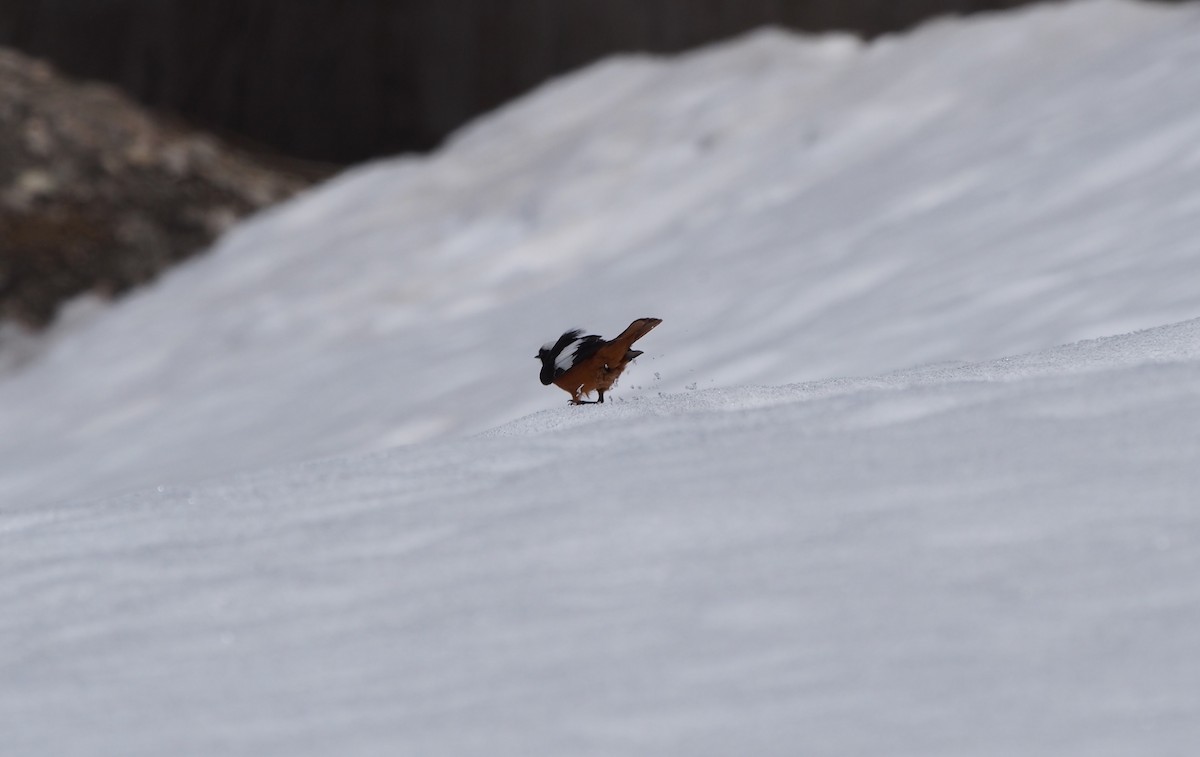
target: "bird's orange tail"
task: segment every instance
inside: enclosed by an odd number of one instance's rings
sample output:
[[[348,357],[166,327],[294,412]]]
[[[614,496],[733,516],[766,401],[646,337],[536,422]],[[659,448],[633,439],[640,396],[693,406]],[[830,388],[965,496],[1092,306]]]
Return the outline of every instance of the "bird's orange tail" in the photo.
[[[648,333],[663,321],[658,318],[641,318],[634,321],[618,336],[610,342],[622,344],[627,348]]]

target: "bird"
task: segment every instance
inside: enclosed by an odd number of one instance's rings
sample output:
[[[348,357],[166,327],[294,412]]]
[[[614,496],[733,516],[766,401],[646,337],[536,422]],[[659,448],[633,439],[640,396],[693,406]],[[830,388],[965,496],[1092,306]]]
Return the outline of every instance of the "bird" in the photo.
[[[554,384],[571,394],[570,403],[575,405],[604,403],[606,391],[611,389],[628,364],[644,352],[630,348],[633,344],[662,322],[660,318],[641,318],[634,320],[620,335],[609,341],[597,335],[584,335],[582,328],[565,331],[557,340],[543,345],[536,356],[542,363],[540,378],[542,385]],[[598,393],[598,401],[584,400],[593,392]]]

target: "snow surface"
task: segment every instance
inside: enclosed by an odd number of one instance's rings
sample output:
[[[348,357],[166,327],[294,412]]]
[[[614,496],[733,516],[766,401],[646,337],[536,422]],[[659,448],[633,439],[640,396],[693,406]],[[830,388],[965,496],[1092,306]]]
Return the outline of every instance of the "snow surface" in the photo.
[[[767,31],[676,59],[617,58],[558,81],[466,130],[438,155],[368,164],[236,229],[211,253],[116,306],[77,317],[0,375],[0,754],[11,755],[1007,755],[1194,755],[1200,733],[1200,246],[1200,8],[1097,0],[938,23],[864,46],[844,37],[803,38]],[[610,336],[641,315],[664,318],[606,406],[567,407],[565,393],[537,382],[536,346],[575,325]]]
[[[1200,319],[1015,359],[771,388],[727,388],[642,398],[596,412],[584,407],[546,410],[478,437],[416,445],[369,456],[326,460],[193,487],[169,487],[8,520],[0,563],[0,726],[7,755],[241,755],[797,755],[1190,755],[1200,741],[1200,437]]]

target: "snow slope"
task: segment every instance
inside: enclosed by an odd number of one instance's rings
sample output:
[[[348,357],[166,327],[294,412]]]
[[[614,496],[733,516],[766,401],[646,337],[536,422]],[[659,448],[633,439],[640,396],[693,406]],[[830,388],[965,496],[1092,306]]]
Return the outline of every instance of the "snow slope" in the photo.
[[[932,25],[869,45],[767,32],[674,60],[615,59],[553,84],[471,128],[439,155],[368,165],[237,229],[210,255],[112,308],[78,313],[27,363],[0,377],[0,753],[5,757],[351,755],[888,755],[894,757],[1193,755],[1200,735],[1200,288],[1195,287],[1200,226],[1200,10],[1099,0]],[[537,384],[536,346],[576,323],[610,334],[642,314],[664,317],[610,404],[567,408],[564,393]]]
[[[331,459],[192,487],[171,487],[8,519],[0,560],[0,725],[7,755],[614,755],[891,755],[896,757],[1190,755],[1200,741],[1200,435],[1200,319],[1013,359],[902,371],[876,379],[824,381],[766,389],[728,388],[643,398],[610,407],[549,409],[475,438],[420,444],[364,457]]]
[[[357,169],[229,234],[215,251],[80,327],[58,334],[40,360],[0,379],[0,499],[25,507],[331,455],[478,432],[566,400],[536,381],[536,346],[575,325],[612,336],[636,316],[664,317],[616,397],[877,373],[935,361],[991,358],[1200,316],[1195,219],[1200,208],[1200,15],[1194,5],[1164,7],[1100,0],[933,25],[865,46],[844,37],[803,38],[768,31],[677,59],[621,58],[560,80],[468,129],[437,156],[383,161]]]

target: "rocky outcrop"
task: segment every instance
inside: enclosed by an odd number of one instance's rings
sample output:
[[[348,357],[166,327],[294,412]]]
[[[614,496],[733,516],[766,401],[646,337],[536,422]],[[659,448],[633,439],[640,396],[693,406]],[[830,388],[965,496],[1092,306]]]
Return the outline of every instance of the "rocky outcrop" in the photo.
[[[0,318],[33,327],[48,324],[64,300],[87,291],[113,295],[146,281],[172,264],[203,249],[238,218],[291,195],[306,183],[296,176],[267,168],[210,137],[157,118],[107,85],[74,83],[59,76],[48,64],[0,48]]]

